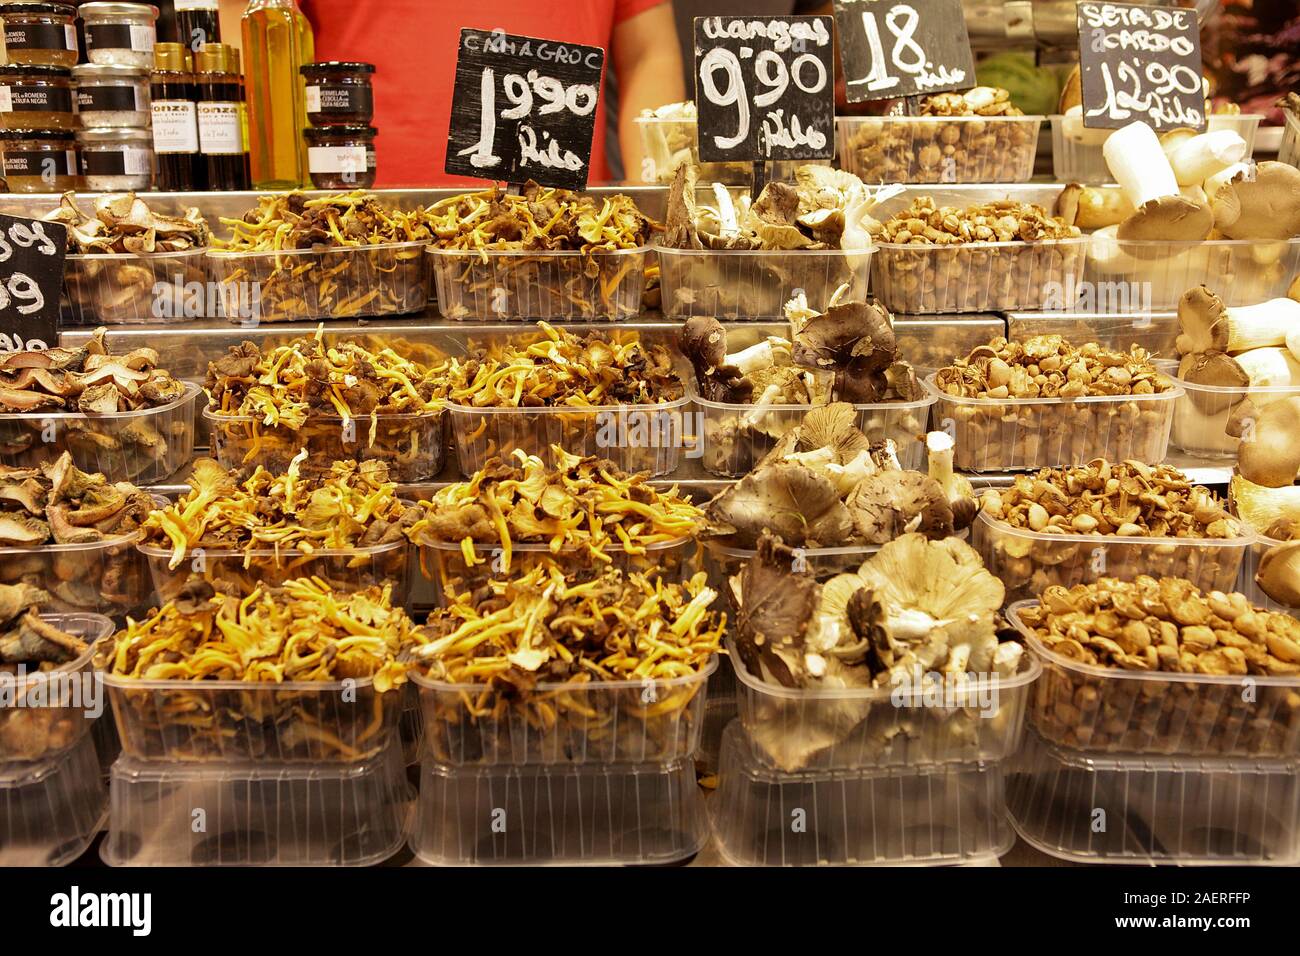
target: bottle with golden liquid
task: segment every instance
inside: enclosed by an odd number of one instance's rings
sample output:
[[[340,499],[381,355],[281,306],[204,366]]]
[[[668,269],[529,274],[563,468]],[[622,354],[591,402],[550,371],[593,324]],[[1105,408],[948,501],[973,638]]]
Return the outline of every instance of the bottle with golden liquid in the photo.
[[[256,189],[291,189],[308,182],[307,154],[301,131],[306,125],[305,83],[299,71],[300,66],[314,61],[314,39],[311,25],[294,0],[250,0],[241,20],[249,129],[249,148],[252,185]]]

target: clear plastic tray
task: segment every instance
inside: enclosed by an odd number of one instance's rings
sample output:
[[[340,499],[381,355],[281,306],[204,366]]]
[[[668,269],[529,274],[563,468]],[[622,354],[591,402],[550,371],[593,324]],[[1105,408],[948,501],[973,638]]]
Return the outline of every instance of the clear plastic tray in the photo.
[[[476,407],[447,403],[447,414],[460,471],[467,477],[481,469],[492,456],[507,457],[516,449],[548,460],[553,443],[570,453],[582,456],[593,455],[610,460],[619,468],[630,473],[647,472],[656,477],[670,474],[678,467],[683,451],[696,441],[690,413],[690,398],[686,396],[673,401],[641,405],[570,407]]]
[[[75,860],[85,852],[98,832],[108,804],[108,795],[98,766],[94,741],[86,734],[75,747],[44,762],[0,765],[0,867],[63,866]]]
[[[309,451],[308,463],[327,468],[333,460],[383,460],[388,466],[390,481],[412,482],[436,478],[443,469],[445,454],[444,408],[431,413],[405,413],[379,414],[372,443],[370,416],[350,420],[345,430],[341,416],[311,416],[300,430],[265,425],[254,416],[219,414],[205,407],[201,417],[209,425],[212,456],[224,467],[248,474],[260,464],[273,474],[282,474],[302,449]]]
[[[662,765],[475,767],[451,768],[427,761],[422,770],[418,818],[409,847],[423,862],[434,865],[609,864],[668,864],[688,860],[703,848],[709,835],[704,801],[691,760]]]
[[[108,833],[100,850],[104,861],[112,866],[364,866],[379,863],[398,853],[408,834],[407,825],[415,795],[406,779],[398,747],[392,747],[365,762],[345,767],[334,765],[263,766],[159,764],[123,758],[113,765],[110,781],[111,804]]]
[[[1271,548],[1284,544],[1284,542],[1258,534],[1247,551],[1242,564],[1240,581],[1235,589],[1243,593],[1254,607],[1261,607],[1268,610],[1279,611],[1300,617],[1300,607],[1291,607],[1271,598],[1260,588],[1255,579],[1260,563]]]
[[[369,677],[341,681],[264,683],[240,681],[186,680],[146,680],[103,674],[125,756],[141,760],[180,762],[250,762],[260,764],[357,764],[373,758],[397,738],[397,724],[402,705],[400,689],[380,694]]]
[[[992,860],[1008,851],[1015,841],[1005,808],[1002,768],[995,764],[948,764],[921,768],[891,767],[787,774],[765,767],[737,721],[724,731],[718,789],[710,804],[710,816],[721,855],[729,864],[753,866],[875,865],[958,864]]]
[[[146,254],[69,254],[66,258],[62,307],[64,322],[74,325],[110,325],[183,322],[210,317],[206,305],[207,268],[204,248],[183,251]]]
[[[1012,313],[1007,316],[1005,336],[1011,341],[1022,342],[1039,335],[1058,334],[1069,342],[1094,342],[1107,349],[1127,352],[1133,344],[1144,348],[1154,359],[1177,360],[1176,339],[1180,332],[1179,323],[1175,312],[1121,314],[1117,312],[1100,314],[1086,311],[1070,312],[1047,311],[1032,313]],[[1131,296],[1114,303],[1117,309],[1133,302]],[[968,354],[969,348],[964,352],[956,350],[947,354]],[[987,338],[971,348],[988,342]]]
[[[431,259],[439,310],[448,319],[476,321],[510,321],[553,320],[578,321],[630,319],[640,313],[649,246],[598,252],[571,251],[452,250],[431,246],[426,250]]]
[[[727,649],[737,678],[740,721],[753,746],[754,760],[779,771],[842,770],[978,761],[998,761],[1011,755],[1018,745],[1031,686],[1042,671],[1039,663],[1027,654],[1019,673],[1010,679],[985,674],[970,682],[967,698],[954,698],[957,706],[946,707],[927,699],[921,687],[911,691],[889,687],[840,689],[789,688],[765,681],[747,670],[730,641]]]
[[[1064,116],[1054,115],[1049,117],[1051,125],[1053,170],[1055,181],[1067,183],[1101,184],[1115,182],[1103,154],[1103,142],[1087,144],[1066,137],[1064,130]],[[1257,129],[1264,118],[1262,114],[1212,114],[1208,117],[1207,132],[1230,130],[1238,133],[1246,142],[1246,157],[1251,155]]]
[[[1203,284],[1218,291],[1228,307],[1248,305],[1285,295],[1293,276],[1300,270],[1300,239],[1280,240],[1242,240],[1216,239],[1197,242],[1152,240],[1105,241],[1092,237],[1083,278],[1099,290],[1113,287],[1115,283],[1126,283],[1130,290],[1139,290],[1146,309],[1158,310],[1176,308],[1185,291]]]
[[[236,252],[213,249],[207,253],[211,277],[217,284],[222,315],[231,322],[248,323],[338,319],[418,313],[427,307],[431,288],[425,241],[414,241],[318,250],[311,249],[258,252]]]
[[[1300,168],[1300,117],[1289,111],[1284,111],[1284,127],[1282,139],[1278,153],[1278,160]]]
[[[1087,396],[1073,398],[1003,399],[957,397],[941,393],[931,376],[925,381],[939,394],[931,426],[949,432],[955,440],[955,468],[964,471],[1036,470],[1045,467],[1079,466],[1099,457],[1112,461],[1135,460],[1158,463],[1165,459],[1176,403],[1184,394],[1181,387],[1145,395]]]
[[[809,307],[823,313],[829,306],[831,297],[842,284],[849,284],[844,301],[860,301],[865,298],[871,278],[872,249],[849,252],[840,249],[820,250],[712,250],[678,249],[658,246],[663,311],[666,318],[681,320],[698,315],[714,317],[721,321],[750,320],[784,320],[784,305],[800,291],[806,295]]]
[[[598,681],[536,684],[527,695],[482,683],[452,684],[411,673],[420,695],[427,755],[438,764],[453,766],[492,766],[534,764],[571,764],[600,765],[662,763],[692,758],[698,746],[706,707],[708,679],[719,664],[716,655],[701,672],[670,680]]]
[[[409,580],[409,543],[404,539],[388,544],[339,550],[319,549],[309,553],[290,549],[261,549],[246,551],[193,546],[177,568],[169,569],[172,549],[155,545],[139,544],[137,549],[147,563],[156,603],[161,604],[175,599],[186,585],[195,580],[209,581],[219,591],[245,596],[258,587],[278,587],[288,580],[301,577],[320,577],[335,591],[350,592],[387,584],[392,586],[391,600],[394,606],[404,606],[407,597]]]
[[[1233,387],[1200,385],[1177,379],[1186,394],[1175,405],[1170,443],[1176,448],[1200,459],[1237,459],[1239,440],[1226,432],[1229,421],[1242,403],[1249,399],[1258,409],[1269,402],[1300,395],[1300,387],[1275,386],[1269,387]]]
[[[1300,862],[1300,762],[1239,759],[1184,759],[1084,754],[1053,747],[1031,732],[1006,779],[1007,803],[1017,832],[1027,843],[1052,856],[1079,863],[1208,865],[1293,864]]]
[[[897,313],[922,314],[1022,310],[1036,310],[1061,299],[1084,276],[1089,237],[1056,240],[935,244],[876,243],[872,279],[875,294],[888,309]]]
[[[839,166],[869,183],[941,183],[950,184],[999,183],[1026,183],[1032,178],[1042,116],[878,116],[874,117],[839,117],[836,121],[837,154]]]
[[[192,460],[195,432],[195,403],[200,391],[198,385],[186,383],[183,397],[168,405],[134,411],[96,414],[70,412],[0,413],[0,466],[29,467],[56,460],[65,450],[71,454],[74,465],[83,472],[104,474],[110,482],[126,481],[142,485],[162,482]]]
[[[1221,676],[1168,672],[1148,672],[1090,665],[1064,657],[1046,648],[1021,621],[1018,611],[1037,602],[1013,603],[1007,612],[1010,623],[1024,634],[1030,651],[1041,659],[1044,669],[1030,702],[1028,723],[1053,745],[1096,753],[1130,753],[1187,756],[1227,756],[1289,758],[1300,756],[1300,677]]]
[[[83,612],[101,614],[120,620],[148,609],[153,594],[148,567],[136,549],[137,533],[84,544],[47,544],[31,547],[0,547],[0,584],[29,583],[47,592],[52,597],[44,606],[45,610],[58,613]]]
[[[703,429],[702,465],[712,474],[724,477],[741,477],[749,473],[759,461],[785,433],[802,423],[812,406],[779,404],[769,405],[756,417],[754,404],[730,404],[706,400],[699,396],[692,381],[688,398],[701,410]],[[925,455],[924,441],[931,407],[938,401],[932,390],[927,390],[924,398],[911,402],[894,402],[855,405],[858,428],[871,440],[893,439],[902,468],[915,470],[924,467]]]
[[[1185,578],[1203,590],[1233,591],[1254,536],[1245,530],[1237,537],[1228,539],[1043,533],[1013,526],[980,511],[972,531],[972,545],[979,551],[986,567],[1004,582],[1007,602],[1038,597],[1048,586],[1059,585],[1067,588],[1107,577],[1130,580],[1139,575]]]
[[[102,686],[96,679],[92,663],[95,643],[113,633],[114,627],[110,619],[99,614],[78,613],[74,614],[41,614],[42,619],[67,633],[80,638],[91,645],[79,658],[52,671],[27,673],[22,678],[7,673],[3,675],[4,706],[0,706],[0,773],[12,763],[46,760],[71,748],[81,740],[105,707]]]

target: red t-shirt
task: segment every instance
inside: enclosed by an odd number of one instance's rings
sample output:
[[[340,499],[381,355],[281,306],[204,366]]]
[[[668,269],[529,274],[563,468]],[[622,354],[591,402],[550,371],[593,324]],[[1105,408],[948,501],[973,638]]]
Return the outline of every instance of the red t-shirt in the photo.
[[[487,30],[501,29],[508,33],[603,47],[609,64],[613,29],[617,23],[658,5],[665,0],[567,0],[563,2],[491,0],[302,0],[301,6],[314,27],[316,60],[362,61],[374,64],[375,118],[378,173],[377,187],[406,187],[473,184],[477,181],[444,173],[460,29],[464,27]],[[597,110],[589,175],[592,183],[610,179],[605,156],[604,90]]]

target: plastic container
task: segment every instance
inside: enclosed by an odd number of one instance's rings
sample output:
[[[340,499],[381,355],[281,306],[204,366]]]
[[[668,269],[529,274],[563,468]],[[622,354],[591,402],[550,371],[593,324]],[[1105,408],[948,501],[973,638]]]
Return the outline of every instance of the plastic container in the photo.
[[[1031,686],[1042,670],[1037,661],[1025,654],[1020,672],[1010,679],[991,674],[971,675],[964,693],[957,691],[940,706],[923,687],[833,688],[786,688],[749,672],[729,640],[728,653],[737,678],[740,722],[753,746],[753,759],[777,771],[836,770],[1000,760],[1012,755],[1018,745]]]
[[[152,183],[154,161],[153,138],[150,130],[118,127],[99,129],[83,129],[77,133],[83,182],[87,190],[104,192],[147,191]],[[134,300],[138,289],[122,290]],[[186,254],[201,256],[203,250],[194,250]],[[199,262],[200,276],[206,280],[206,273]],[[132,314],[142,310],[133,302]],[[122,303],[114,300],[113,305],[120,307]],[[127,271],[124,265],[120,271]]]
[[[83,22],[87,55],[90,63],[150,69],[153,65],[153,56],[156,39],[156,22],[159,12],[158,8],[150,4],[113,2],[94,2],[80,5],[77,12]]]
[[[852,545],[840,547],[804,548],[796,549],[796,553],[804,563],[800,570],[812,574],[817,580],[824,580],[839,573],[856,572],[864,562],[879,550],[879,545]],[[715,539],[704,541],[704,554],[709,565],[710,585],[730,599],[732,592],[728,583],[730,578],[740,573],[748,562],[757,555],[757,550],[732,546]]]
[[[756,417],[756,404],[730,404],[706,400],[699,396],[692,381],[688,397],[701,410],[703,429],[702,465],[712,474],[724,477],[741,477],[749,473],[783,435],[803,422],[812,406],[779,404],[769,405]],[[898,458],[904,469],[922,469],[925,459],[924,438],[931,408],[938,399],[931,390],[926,390],[925,397],[914,402],[892,402],[855,405],[858,428],[873,441],[891,439],[895,442]]]
[[[1232,591],[1255,536],[1243,527],[1236,538],[1156,537],[1037,532],[998,520],[981,511],[972,529],[972,545],[979,551],[987,569],[1003,581],[1008,602],[1036,597],[1052,585],[1070,587],[1108,577],[1131,580],[1139,575],[1185,578],[1204,591]]]
[[[0,466],[29,467],[55,460],[66,450],[77,468],[88,473],[101,472],[110,482],[127,481],[138,485],[159,484],[192,460],[194,443],[194,405],[200,391],[199,386],[186,382],[184,396],[172,403],[154,408],[114,413],[46,412],[0,414]]]
[[[1290,758],[1300,757],[1300,677],[1213,675],[1129,670],[1079,663],[1046,648],[1021,621],[1018,611],[1036,602],[1014,603],[1007,612],[1010,623],[1024,634],[1030,650],[1043,661],[1043,672],[1029,705],[1029,724],[1050,744],[1075,750],[1104,753]]]
[[[397,736],[397,725],[402,703],[400,689],[380,694],[369,677],[337,681],[276,683],[220,680],[145,680],[104,673],[104,678],[125,756],[141,760],[202,763],[246,761],[257,764],[361,764],[381,753]]]
[[[719,664],[715,655],[703,669],[689,676],[664,680],[539,682],[525,695],[484,683],[452,684],[412,672],[412,679],[419,689],[428,758],[441,765],[489,767],[529,764],[567,764],[598,765],[664,763],[692,758],[698,746],[706,707],[708,679]],[[471,702],[479,715],[470,713]]]
[[[0,584],[30,583],[47,592],[51,599],[42,607],[52,613],[85,613],[102,614],[120,621],[128,615],[139,614],[148,608],[153,592],[147,566],[135,548],[136,534],[83,544],[45,544],[31,547],[15,546],[0,547]]]
[[[204,407],[202,417],[210,429],[211,453],[223,467],[247,474],[260,465],[274,474],[281,474],[304,447],[309,453],[309,461],[327,469],[331,461],[380,459],[387,463],[390,481],[411,482],[435,478],[443,469],[445,449],[444,432],[444,412],[441,408],[430,413],[377,414],[373,442],[369,415],[351,420],[346,429],[340,416],[312,415],[299,430],[261,424],[261,420],[250,415],[223,415]]]
[[[1300,117],[1290,111],[1284,110],[1284,127],[1282,140],[1278,152],[1278,160],[1300,168]]]
[[[1174,447],[1200,459],[1236,459],[1240,439],[1226,433],[1229,422],[1242,410],[1242,406],[1248,399],[1258,410],[1271,402],[1300,395],[1300,387],[1277,386],[1265,387],[1237,387],[1200,385],[1177,379],[1186,394],[1175,405],[1171,438]]]
[[[1285,542],[1262,535],[1256,536],[1247,551],[1241,567],[1241,576],[1237,586],[1233,590],[1239,591],[1245,595],[1253,606],[1291,614],[1300,618],[1300,608],[1291,607],[1268,596],[1256,582],[1255,578],[1260,564],[1268,551],[1274,547],[1283,546]]]
[[[62,311],[66,325],[110,325],[180,323],[202,317],[207,276],[204,249],[144,254],[69,254],[66,258]],[[105,149],[120,150],[122,145],[106,144]],[[114,157],[125,161],[128,155],[118,152]],[[122,131],[147,136],[147,131]]]
[[[0,30],[5,38],[0,50],[6,63],[71,67],[77,63],[79,52],[75,23],[76,9],[71,3],[49,2],[11,2],[0,4]]]
[[[617,467],[630,473],[646,472],[655,477],[669,475],[677,469],[684,451],[696,441],[690,410],[689,395],[676,400],[650,404],[596,406],[512,407],[477,407],[448,402],[446,408],[460,472],[469,478],[495,456],[508,457],[515,449],[550,460],[550,447],[557,444],[569,453],[582,456],[594,455],[612,461]]]
[[[1104,138],[1100,143],[1086,144],[1066,136],[1064,130],[1064,116],[1054,115],[1049,117],[1051,125],[1053,171],[1055,180],[1064,183],[1101,184],[1115,182],[1103,155]],[[1212,114],[1208,116],[1207,132],[1230,130],[1238,133],[1246,142],[1246,156],[1251,157],[1257,129],[1264,118],[1262,114]]]
[[[955,468],[964,471],[1036,470],[1040,468],[1082,465],[1098,457],[1112,461],[1135,460],[1158,463],[1165,459],[1176,402],[1184,396],[1181,386],[1163,392],[1143,395],[1085,396],[1074,398],[1003,399],[955,397],[940,392],[933,414],[932,427],[950,432],[955,440]],[[936,391],[933,374],[925,381]]]
[[[704,800],[689,759],[664,765],[577,766],[447,767],[426,760],[422,772],[418,816],[410,846],[418,858],[431,865],[533,865],[668,864],[687,861],[703,848],[709,835]]]
[[[874,117],[838,117],[836,123],[838,166],[869,183],[1026,183],[1032,178],[1042,116],[878,116]]]
[[[0,146],[4,183],[8,192],[18,194],[54,193],[78,189],[80,184],[78,152],[73,131],[66,129],[0,129]]]
[[[1015,840],[1005,808],[1002,770],[995,764],[946,764],[919,768],[883,767],[790,774],[765,766],[737,721],[724,731],[718,789],[710,804],[710,815],[721,856],[732,865],[767,866],[958,864],[994,860],[1010,849]]]
[[[589,253],[575,251],[454,250],[428,246],[439,311],[447,319],[478,321],[585,320],[625,320],[640,314],[649,246]]]
[[[0,774],[11,763],[49,760],[77,744],[103,709],[104,699],[92,665],[94,643],[113,633],[113,621],[101,615],[85,613],[67,614],[41,613],[42,619],[91,645],[80,657],[52,671],[0,675],[4,704],[0,708]]]
[[[658,246],[663,313],[667,319],[681,320],[698,315],[714,317],[722,321],[755,320],[785,320],[784,305],[801,290],[806,295],[809,307],[820,312],[828,308],[831,297],[842,284],[849,284],[843,301],[859,301],[865,298],[871,278],[872,249],[850,252],[839,250],[781,250],[769,251],[676,249]]]
[[[1086,237],[1056,240],[935,244],[876,243],[872,279],[876,296],[890,311],[919,314],[1024,310],[1036,310],[1061,300],[1068,290],[1078,288],[1090,240]]]
[[[1079,863],[1208,865],[1293,864],[1300,862],[1300,762],[1239,759],[1195,759],[1094,755],[1059,749],[1031,733],[1007,778],[1007,802],[1016,830],[1027,843],[1052,856]]]
[[[207,251],[212,278],[218,285],[223,316],[232,322],[251,323],[359,318],[421,312],[427,306],[430,286],[425,242],[415,241],[316,250],[310,249],[263,252],[236,252],[214,249]]]
[[[407,836],[407,822],[415,794],[406,779],[398,747],[392,747],[366,761],[348,766],[166,765],[121,758],[112,766],[110,787],[111,799],[108,834],[100,850],[105,862],[113,866],[365,866],[380,863],[399,851]]]
[[[278,587],[288,580],[304,576],[319,577],[338,592],[350,592],[387,584],[392,586],[391,598],[393,606],[403,606],[407,600],[408,586],[409,543],[403,540],[383,545],[336,550],[320,549],[307,553],[300,550],[270,548],[246,551],[197,546],[189,549],[182,563],[174,571],[168,567],[173,552],[170,548],[144,544],[136,546],[150,573],[157,604],[175,599],[186,585],[199,580],[211,582],[218,591],[247,595],[258,587]]]
[[[1219,239],[1193,242],[1101,240],[1095,236],[1084,240],[1091,243],[1083,278],[1099,289],[1118,282],[1128,283],[1130,288],[1141,290],[1144,303],[1151,309],[1175,309],[1185,291],[1202,284],[1219,291],[1226,306],[1249,305],[1285,295],[1292,278],[1300,268],[1300,239],[1280,240],[1241,240]]]
[[[76,746],[49,760],[34,763],[0,764],[0,867],[63,866],[82,856],[98,832],[108,803],[108,795],[98,767],[94,742],[89,735],[84,735]]]
[[[150,70],[135,67],[82,64],[72,69],[77,117],[82,127],[89,128],[130,128],[149,130],[152,123],[150,77]]]
[[[1095,342],[1105,349],[1126,352],[1134,345],[1142,347],[1155,359],[1177,360],[1176,340],[1180,330],[1176,312],[1151,313],[1131,297],[1124,296],[1114,305],[1125,307],[1136,304],[1136,310],[1130,314],[1110,313],[1101,314],[1086,311],[1062,312],[1013,313],[1006,316],[1006,333],[995,332],[1014,342],[1023,342],[1035,336],[1054,334],[1061,335],[1067,342]],[[969,353],[971,347],[951,350],[948,355]],[[986,344],[991,335],[973,345]]]
[[[71,73],[66,67],[9,65],[0,67],[0,127],[9,128],[76,129],[78,124],[73,101]]]

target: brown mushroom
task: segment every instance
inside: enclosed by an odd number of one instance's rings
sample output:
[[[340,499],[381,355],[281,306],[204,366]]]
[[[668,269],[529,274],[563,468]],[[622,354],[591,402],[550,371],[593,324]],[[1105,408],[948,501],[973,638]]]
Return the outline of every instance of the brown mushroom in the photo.
[[[1242,172],[1234,176],[1211,197],[1214,227],[1229,239],[1289,239],[1300,235],[1300,170],[1288,164],[1268,161],[1256,164],[1252,179]]]
[[[1277,488],[1291,485],[1300,471],[1300,398],[1286,398],[1266,404],[1257,414],[1252,428],[1244,434],[1238,449],[1238,470],[1241,476],[1254,484]]]

